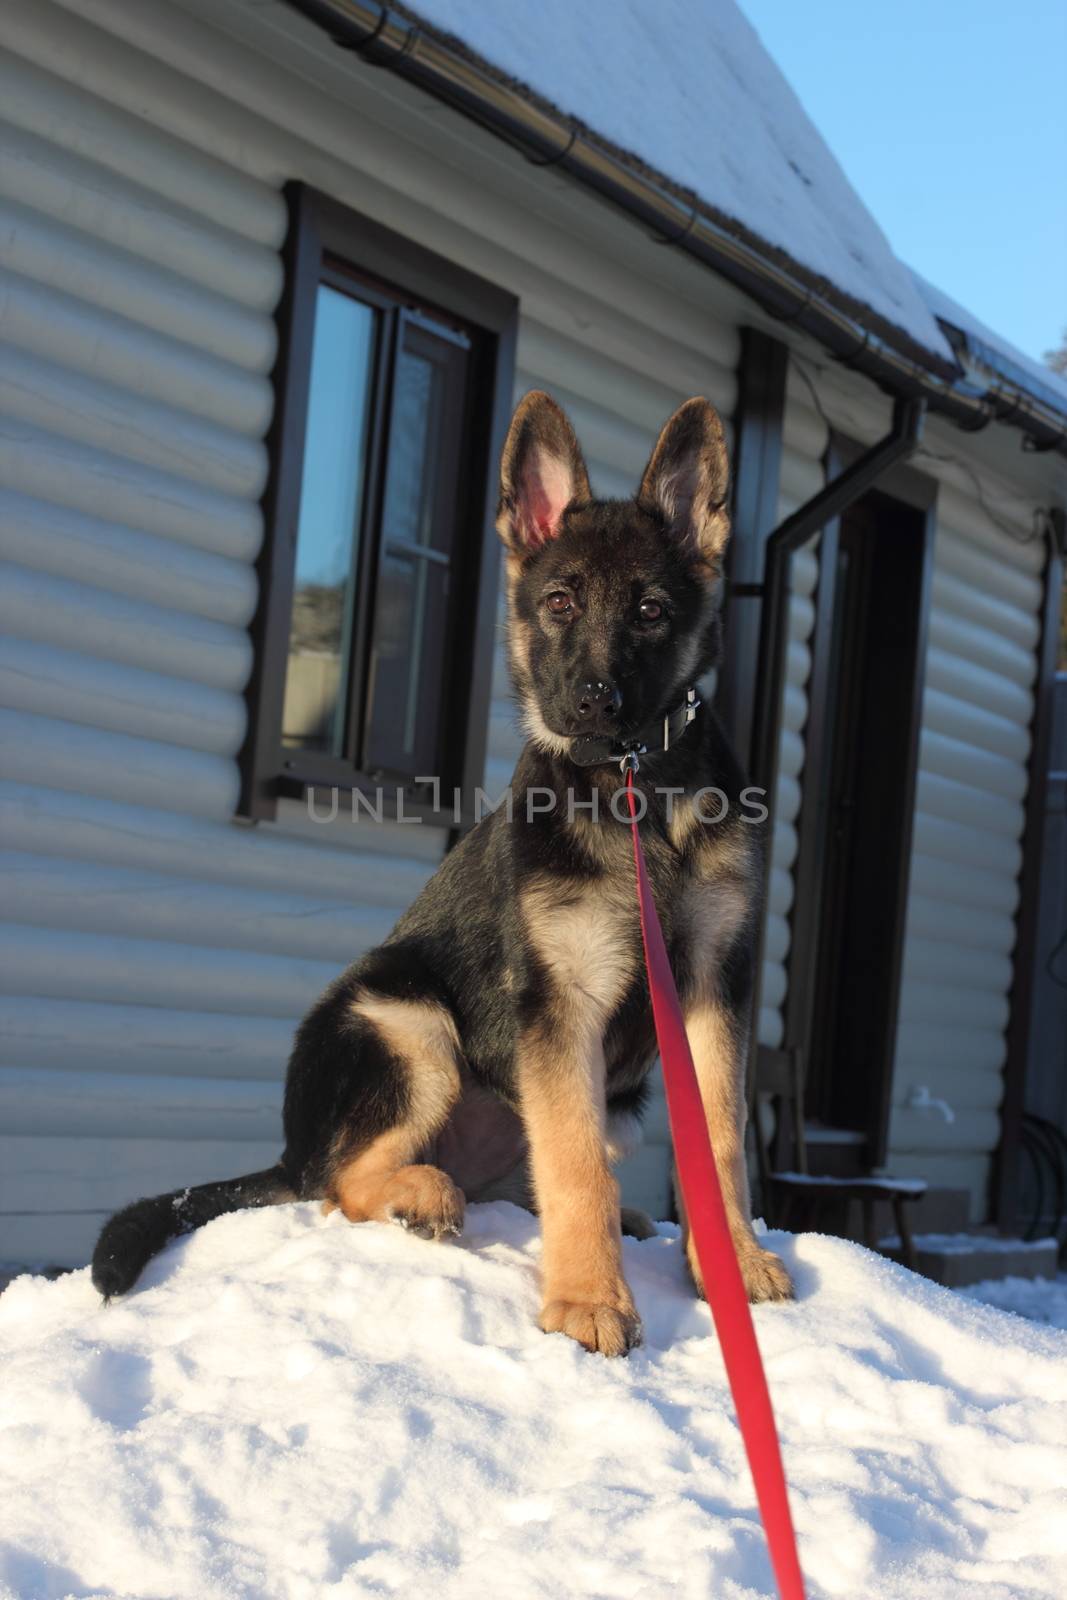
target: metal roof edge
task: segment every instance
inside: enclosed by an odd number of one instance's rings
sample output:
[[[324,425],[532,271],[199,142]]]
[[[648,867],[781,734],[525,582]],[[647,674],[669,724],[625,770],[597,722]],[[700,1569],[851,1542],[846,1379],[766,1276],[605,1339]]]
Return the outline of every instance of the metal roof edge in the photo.
[[[955,368],[870,311],[833,294],[833,286],[804,282],[793,265],[762,241],[727,230],[707,206],[670,191],[669,180],[662,180],[491,67],[465,45],[376,0],[284,0],[325,31],[342,48],[352,50],[369,63],[393,71],[517,148],[534,164],[557,166],[640,222],[660,242],[685,251],[741,289],[774,318],[810,335],[844,365],[860,372],[893,396],[925,398],[931,410],[950,418],[961,428],[974,432],[997,420],[1022,431],[1024,448],[1067,454],[1067,416],[1009,374],[994,368],[994,381],[978,386],[962,364]]]

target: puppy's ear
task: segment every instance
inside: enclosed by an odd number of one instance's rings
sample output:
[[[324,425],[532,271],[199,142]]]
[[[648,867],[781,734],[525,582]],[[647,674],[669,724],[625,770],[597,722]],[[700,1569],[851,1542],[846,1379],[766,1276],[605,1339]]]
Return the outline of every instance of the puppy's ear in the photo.
[[[695,565],[716,570],[731,531],[728,510],[729,469],[722,425],[716,410],[704,398],[693,398],[684,403],[665,424],[644,474],[636,498],[665,516],[672,537],[676,539]]]
[[[557,536],[568,504],[590,500],[591,494],[587,472],[576,436],[562,409],[544,392],[532,391],[523,398],[514,414],[503,449],[497,529],[505,545],[516,555],[529,555]]]

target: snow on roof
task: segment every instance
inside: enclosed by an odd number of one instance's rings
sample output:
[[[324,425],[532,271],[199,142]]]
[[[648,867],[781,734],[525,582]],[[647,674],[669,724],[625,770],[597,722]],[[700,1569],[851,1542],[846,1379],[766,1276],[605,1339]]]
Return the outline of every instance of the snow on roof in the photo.
[[[991,372],[1001,375],[1060,412],[1067,415],[1067,379],[1025,354],[974,316],[944,292],[913,271],[912,276],[925,302],[936,318],[965,335],[967,355]]]
[[[795,271],[850,310],[862,307],[944,361],[953,362],[951,351],[911,278],[734,0],[538,0],[538,4],[490,4],[483,0],[416,0],[401,9],[460,42],[493,68],[520,83],[611,145],[636,157],[669,186],[697,196],[729,230],[748,236],[786,258]]]
[[[306,1204],[228,1215],[165,1250],[130,1297],[103,1308],[84,1270],[58,1280],[18,1278],[0,1298],[0,1407],[6,1446],[0,1453],[0,1594],[23,1600],[72,1595],[219,1597],[252,1600],[431,1594],[441,1598],[773,1596],[773,1581],[710,1314],[688,1285],[676,1227],[623,1247],[647,1342],[626,1361],[609,1361],[537,1329],[538,1223],[511,1205],[471,1206],[461,1240],[433,1245],[386,1223],[355,1227]],[[844,1240],[772,1235],[797,1279],[798,1301],[753,1312],[781,1432],[801,1555],[812,1594],[862,1596],[867,1600],[972,1600],[976,1593],[1047,1600],[1067,1594],[1062,1487],[1067,1478],[1067,1335],[960,1298]]]

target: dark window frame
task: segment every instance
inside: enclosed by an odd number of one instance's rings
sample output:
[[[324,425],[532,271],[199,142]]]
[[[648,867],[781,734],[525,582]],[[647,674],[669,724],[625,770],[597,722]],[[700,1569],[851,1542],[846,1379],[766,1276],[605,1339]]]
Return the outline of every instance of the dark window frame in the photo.
[[[241,787],[236,814],[253,821],[274,819],[281,798],[300,798],[317,787],[384,795],[383,817],[396,817],[398,792],[405,816],[454,827],[450,802],[440,814],[432,810],[429,794],[409,781],[364,771],[342,758],[284,749],[281,735],[317,295],[320,283],[336,285],[338,272],[352,286],[373,297],[377,285],[413,319],[422,311],[461,327],[470,340],[470,372],[463,425],[467,463],[453,566],[454,582],[444,704],[442,795],[458,787],[467,798],[483,782],[498,591],[499,543],[493,530],[497,463],[511,409],[518,302],[512,294],[304,184],[291,183],[286,190],[290,224],[283,252],[285,284],[277,315],[278,353],[273,373],[274,413],[268,439],[270,468],[263,500],[264,540],[256,565],[260,596],[252,622],[253,668],[246,691],[247,731],[239,759]],[[381,463],[391,401],[381,371],[376,381],[370,462]],[[357,625],[363,630],[377,584],[378,538],[371,554],[362,560]],[[376,519],[383,487],[379,476],[365,490]]]

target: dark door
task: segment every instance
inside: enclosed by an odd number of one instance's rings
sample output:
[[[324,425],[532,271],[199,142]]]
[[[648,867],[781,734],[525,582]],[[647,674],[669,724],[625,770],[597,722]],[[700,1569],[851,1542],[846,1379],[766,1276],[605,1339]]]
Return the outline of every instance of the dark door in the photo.
[[[807,885],[798,884],[797,917],[806,922],[810,943],[806,1016],[807,1114],[825,1127],[858,1135],[854,1145],[859,1164],[884,1160],[906,914],[925,645],[926,513],[874,490],[848,510],[823,539],[820,608],[823,614],[820,704],[811,713],[823,723],[815,743],[819,763],[806,782],[802,837],[808,858]]]

